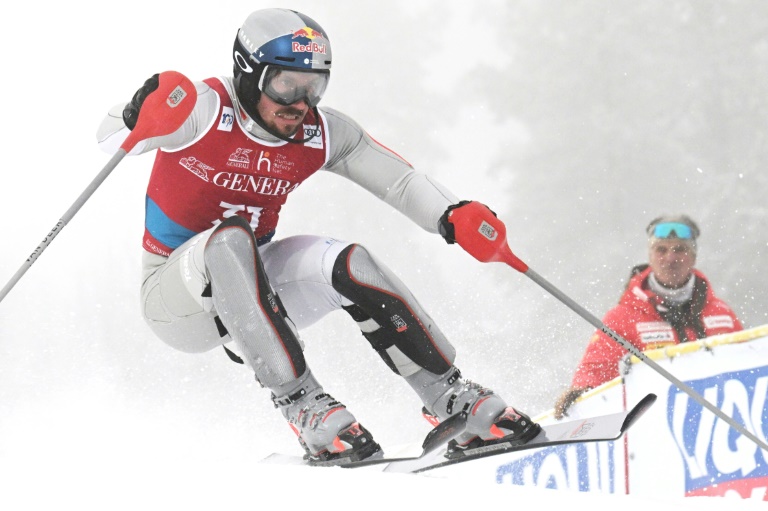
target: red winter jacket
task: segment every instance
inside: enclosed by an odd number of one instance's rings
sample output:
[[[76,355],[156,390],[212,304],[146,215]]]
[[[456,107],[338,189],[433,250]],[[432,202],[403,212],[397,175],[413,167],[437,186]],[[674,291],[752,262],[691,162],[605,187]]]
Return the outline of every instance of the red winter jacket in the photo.
[[[694,297],[681,308],[666,307],[661,298],[648,288],[648,278],[652,269],[647,268],[631,278],[617,306],[608,311],[602,321],[605,325],[642,351],[725,333],[735,332],[743,329],[742,325],[731,308],[724,302],[715,296],[707,279],[700,271],[694,270],[695,279]],[[591,339],[573,378],[572,386],[577,388],[594,387],[619,376],[618,362],[627,352],[622,346],[598,329]]]

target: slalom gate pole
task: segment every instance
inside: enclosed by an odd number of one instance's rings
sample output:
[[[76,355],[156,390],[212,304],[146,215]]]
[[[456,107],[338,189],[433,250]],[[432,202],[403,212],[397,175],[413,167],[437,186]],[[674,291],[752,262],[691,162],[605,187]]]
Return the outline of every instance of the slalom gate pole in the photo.
[[[141,107],[136,125],[116,153],[53,227],[0,292],[0,303],[42,253],[126,155],[134,148],[137,143],[148,138],[170,134],[177,130],[189,116],[196,102],[197,95],[195,87],[190,80],[180,73],[173,71],[167,71],[159,74],[159,87],[147,96]]]

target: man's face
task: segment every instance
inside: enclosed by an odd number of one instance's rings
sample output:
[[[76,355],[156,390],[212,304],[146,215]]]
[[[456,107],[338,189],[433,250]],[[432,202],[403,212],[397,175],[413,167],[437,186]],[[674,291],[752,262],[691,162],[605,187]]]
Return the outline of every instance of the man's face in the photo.
[[[310,108],[304,100],[300,100],[288,106],[281,105],[272,100],[265,94],[261,94],[257,107],[258,112],[261,118],[270,129],[275,132],[287,137],[292,137],[302,126],[302,122]]]
[[[261,118],[272,131],[288,137],[292,136],[300,129],[305,116],[312,106],[316,106],[325,92],[330,76],[328,72],[301,71],[285,69],[278,66],[267,66],[262,77],[262,91],[257,107],[258,112]]]
[[[696,255],[689,242],[677,239],[655,239],[649,249],[649,263],[658,281],[665,286],[671,288],[677,288],[683,285],[688,281],[695,263]]]

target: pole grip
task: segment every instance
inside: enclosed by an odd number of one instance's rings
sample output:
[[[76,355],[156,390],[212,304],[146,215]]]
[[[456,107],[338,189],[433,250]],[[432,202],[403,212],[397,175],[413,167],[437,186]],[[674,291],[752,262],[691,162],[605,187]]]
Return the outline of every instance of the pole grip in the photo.
[[[120,147],[129,153],[137,143],[148,138],[166,135],[178,130],[191,113],[196,103],[197,93],[194,84],[184,75],[175,71],[166,71],[158,75],[159,87],[145,98],[140,110],[136,125]]]

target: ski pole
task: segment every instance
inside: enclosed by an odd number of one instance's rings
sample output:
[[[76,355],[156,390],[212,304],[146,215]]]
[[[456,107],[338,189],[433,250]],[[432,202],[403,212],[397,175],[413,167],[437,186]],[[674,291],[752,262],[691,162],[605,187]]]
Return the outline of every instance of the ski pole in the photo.
[[[642,351],[612,330],[596,317],[538,274],[512,252],[506,240],[506,227],[484,206],[477,202],[471,204],[460,220],[463,224],[461,239],[455,241],[471,255],[482,262],[503,262],[527,276],[579,315],[680,389],[702,406],[713,413],[743,435],[755,442],[759,447],[768,452],[768,444],[749,431],[703,397],[692,388],[671,374],[647,356]]]
[[[167,71],[159,74],[159,87],[147,96],[141,107],[136,125],[115,154],[53,227],[0,292],[0,302],[5,297],[47,247],[68,223],[118,164],[135,146],[139,142],[148,138],[170,134],[178,129],[189,116],[196,102],[197,94],[193,83],[182,74],[175,71]]]

